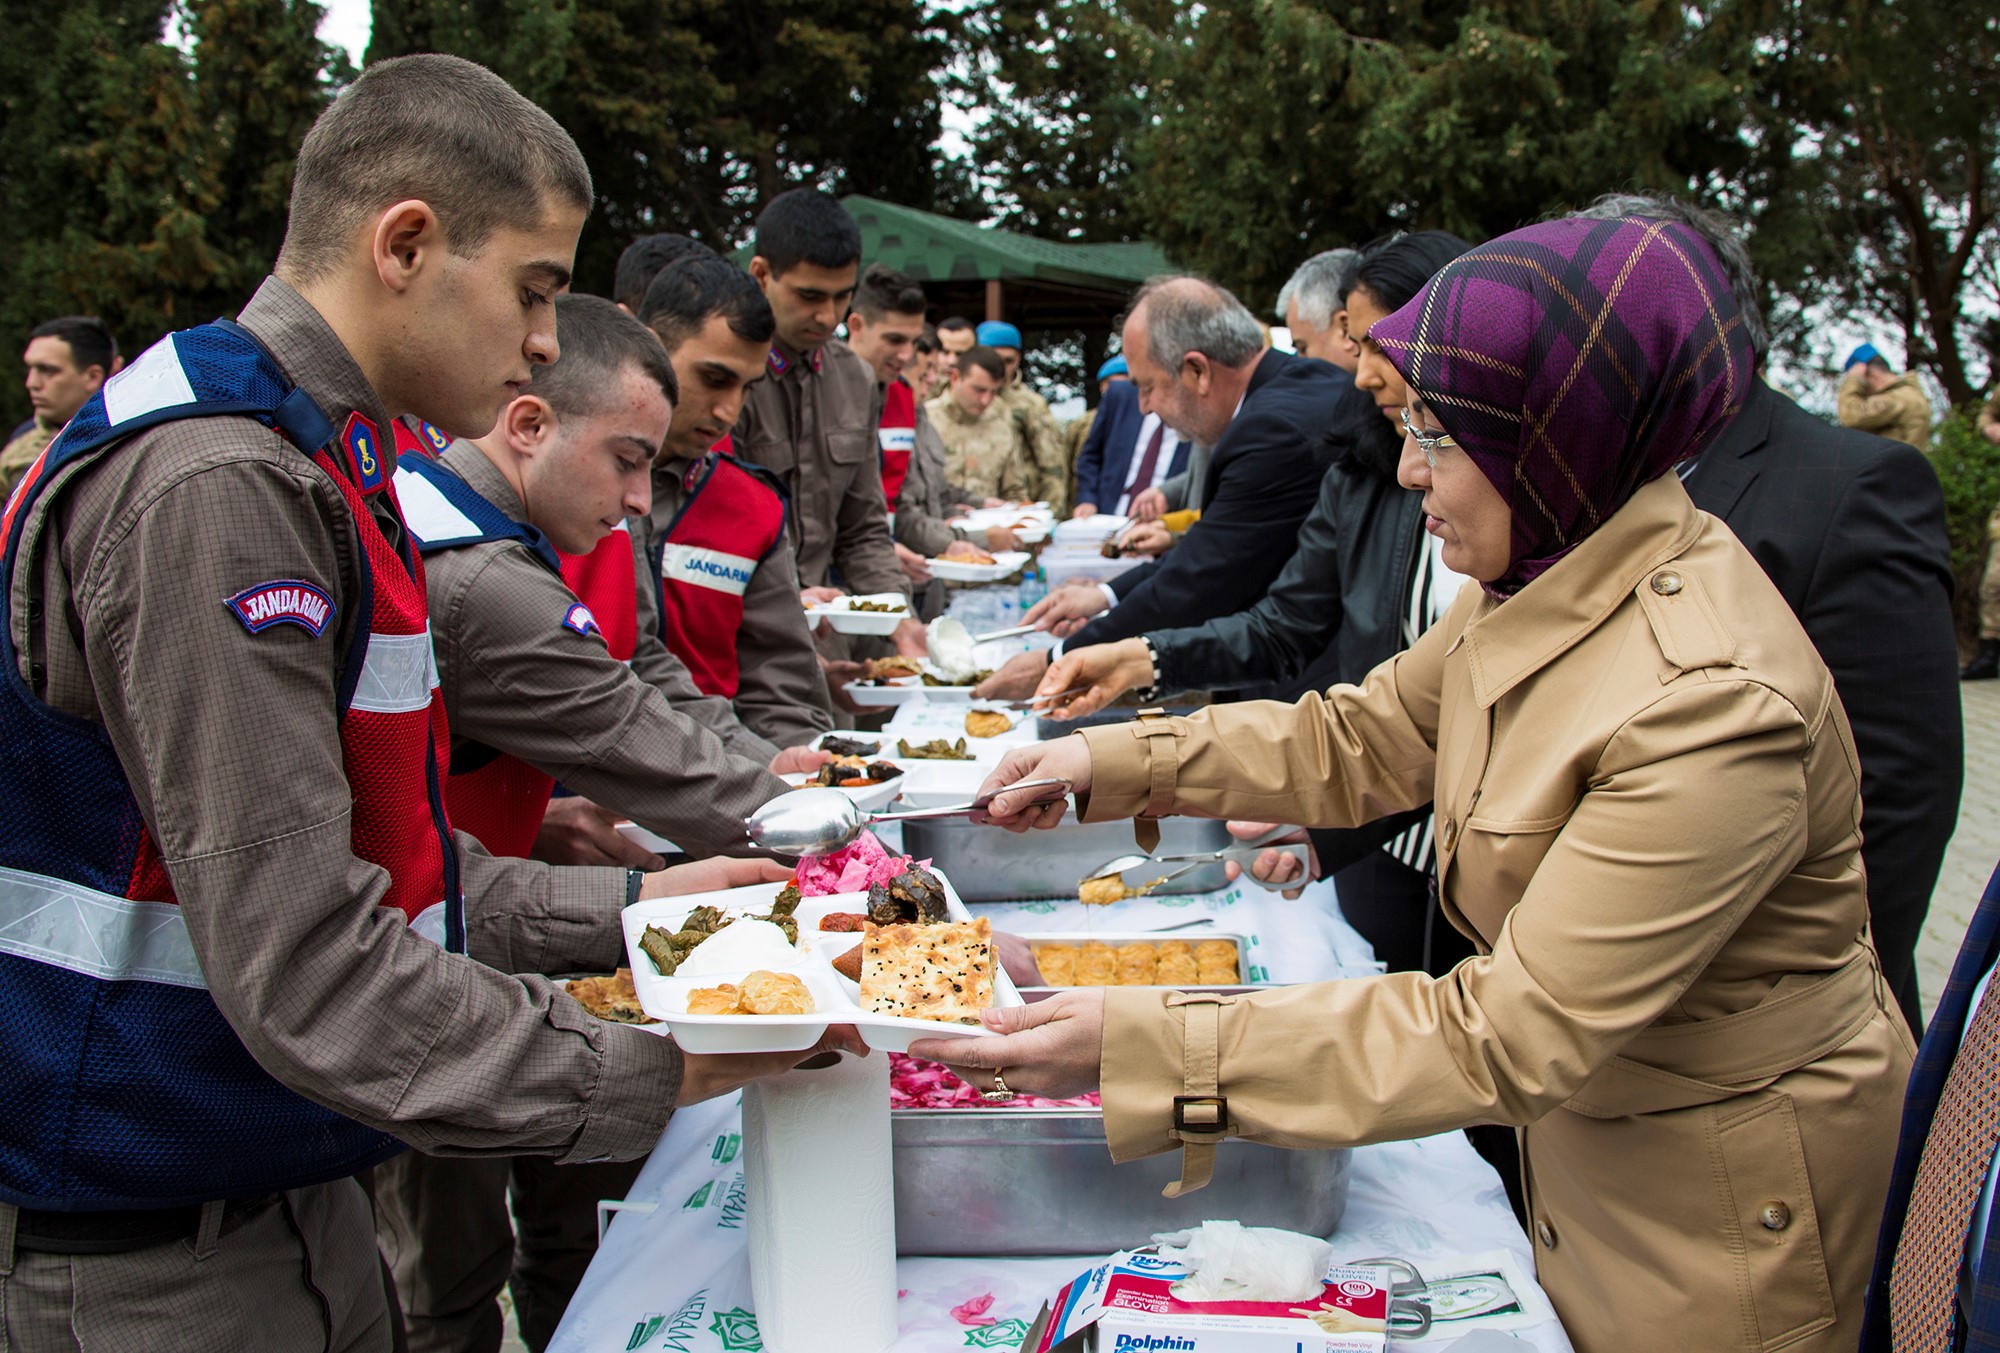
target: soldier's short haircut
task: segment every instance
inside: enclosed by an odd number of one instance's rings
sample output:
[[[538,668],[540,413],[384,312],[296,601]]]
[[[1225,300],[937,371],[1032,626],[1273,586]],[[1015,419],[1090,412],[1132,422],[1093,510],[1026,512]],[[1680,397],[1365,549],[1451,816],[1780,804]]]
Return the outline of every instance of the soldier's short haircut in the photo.
[[[638,237],[622,251],[616,266],[612,299],[635,314],[639,311],[651,282],[667,267],[689,256],[714,253],[709,247],[684,234],[672,233],[655,233]]]
[[[922,316],[927,311],[928,301],[919,283],[907,275],[879,263],[869,265],[861,276],[852,305],[872,323],[889,314]]]
[[[606,298],[584,295],[564,295],[556,300],[559,359],[553,364],[535,367],[525,393],[545,399],[560,419],[573,416],[587,417],[599,412],[617,397],[615,385],[627,368],[636,367],[675,403],[679,400],[678,382],[665,350],[647,327]]]
[[[1005,362],[997,350],[989,346],[977,345],[958,355],[958,370],[962,375],[970,365],[984,371],[1003,386],[1007,379]]]
[[[470,61],[442,54],[420,54],[373,63],[321,113],[302,143],[295,171],[287,231],[278,262],[281,273],[292,281],[312,281],[334,270],[357,227],[396,202],[421,199],[436,213],[447,250],[462,258],[476,255],[500,228],[537,229],[554,204],[587,211],[594,197],[589,172],[579,149],[556,121],[492,72]]]
[[[769,343],[775,335],[775,316],[758,283],[734,264],[706,250],[702,255],[685,256],[667,267],[649,285],[637,313],[670,354],[675,351],[714,316],[724,317],[732,333],[750,342]]]
[[[115,339],[101,320],[94,316],[71,315],[54,318],[37,326],[30,332],[30,340],[45,338],[59,339],[68,345],[73,364],[79,373],[95,365],[109,376],[118,353]]]
[[[756,221],[754,253],[765,260],[773,275],[782,275],[802,263],[832,270],[857,263],[863,250],[859,228],[853,217],[837,199],[816,189],[798,188],[777,195],[765,208]]]
[[[976,327],[972,321],[962,316],[950,316],[939,322],[936,327],[939,334],[950,332],[976,332]]]

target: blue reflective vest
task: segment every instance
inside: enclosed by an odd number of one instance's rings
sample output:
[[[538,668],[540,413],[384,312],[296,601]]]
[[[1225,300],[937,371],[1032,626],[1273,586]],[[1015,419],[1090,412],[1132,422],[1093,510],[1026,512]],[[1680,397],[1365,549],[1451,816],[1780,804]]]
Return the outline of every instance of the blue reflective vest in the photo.
[[[417,561],[395,555],[367,510],[355,479],[375,463],[365,442],[358,460],[336,458],[334,429],[308,394],[293,385],[247,330],[223,321],[168,336],[107,382],[30,469],[7,509],[0,566],[0,842],[0,1024],[5,1030],[5,1111],[0,1113],[0,1199],[25,1208],[71,1211],[178,1206],[220,1198],[251,1197],[347,1176],[398,1153],[400,1142],[302,1097],[255,1063],[212,999],[163,864],[104,728],[47,707],[21,678],[10,625],[17,554],[32,510],[60,469],[109,453],[137,431],[178,419],[235,414],[274,428],[336,480],[353,511],[364,581],[358,604],[374,607],[344,657],[338,689],[343,741],[428,738],[442,706],[421,704],[425,664],[435,685]],[[429,784],[356,785],[356,819],[409,820],[403,806],[431,803],[430,820],[405,825],[398,848],[356,852],[388,867],[405,893],[437,900],[427,908],[399,902],[414,927],[462,953],[465,928],[455,860],[433,763]],[[416,708],[378,709],[368,692],[388,685],[411,690]],[[330,620],[335,601],[308,587],[311,597],[258,599],[274,607],[301,603]],[[225,899],[252,926],[260,909],[286,904],[279,898]],[[396,869],[402,857],[425,859],[426,869]]]

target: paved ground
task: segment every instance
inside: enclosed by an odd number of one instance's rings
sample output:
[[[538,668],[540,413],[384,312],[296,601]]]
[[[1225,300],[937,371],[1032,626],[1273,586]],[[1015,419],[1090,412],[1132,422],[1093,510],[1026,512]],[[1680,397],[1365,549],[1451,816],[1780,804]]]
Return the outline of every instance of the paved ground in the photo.
[[[1966,772],[1958,826],[1947,852],[1916,956],[1919,988],[1927,1012],[1935,1007],[1972,913],[2000,857],[2000,680],[1962,683]]]

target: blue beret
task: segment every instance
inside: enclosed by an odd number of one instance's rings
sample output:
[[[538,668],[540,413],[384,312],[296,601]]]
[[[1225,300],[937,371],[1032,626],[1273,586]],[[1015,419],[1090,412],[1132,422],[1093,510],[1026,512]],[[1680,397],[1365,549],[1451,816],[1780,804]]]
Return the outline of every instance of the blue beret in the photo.
[[[1863,343],[1851,353],[1843,364],[1843,369],[1850,368],[1857,364],[1864,364],[1878,359],[1881,355],[1872,343]]]
[[[977,326],[976,337],[978,344],[990,347],[1006,347],[1021,350],[1023,346],[1020,330],[1012,324],[1001,321],[987,321]]]
[[[1110,377],[1118,375],[1129,375],[1129,368],[1126,360],[1122,354],[1106,360],[1099,368],[1095,377],[1100,382]]]

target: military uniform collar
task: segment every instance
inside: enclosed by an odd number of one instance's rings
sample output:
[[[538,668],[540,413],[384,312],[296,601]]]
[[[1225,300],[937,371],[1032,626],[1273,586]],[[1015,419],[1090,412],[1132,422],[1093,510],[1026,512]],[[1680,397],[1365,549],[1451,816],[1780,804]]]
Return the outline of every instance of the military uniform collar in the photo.
[[[816,374],[821,370],[824,356],[824,344],[806,354],[792,348],[781,339],[774,339],[767,357],[767,369],[773,377],[782,377],[795,371],[802,378],[808,374]]]
[[[317,309],[286,282],[270,275],[240,312],[238,322],[261,341],[286,374],[311,395],[338,433],[352,413],[371,423],[384,477],[393,475],[396,460],[389,412],[345,345]]]
[[[1535,580],[1504,602],[1484,596],[1455,646],[1463,645],[1476,699],[1481,708],[1489,707],[1520,682],[1550,664],[1605,621],[1661,565],[1685,552],[1702,528],[1702,519],[1677,476],[1667,472],[1644,486],[1603,524]]]
[[[438,457],[439,462],[460,476],[481,497],[512,520],[530,525],[524,505],[507,479],[479,447],[468,441],[458,439]]]

